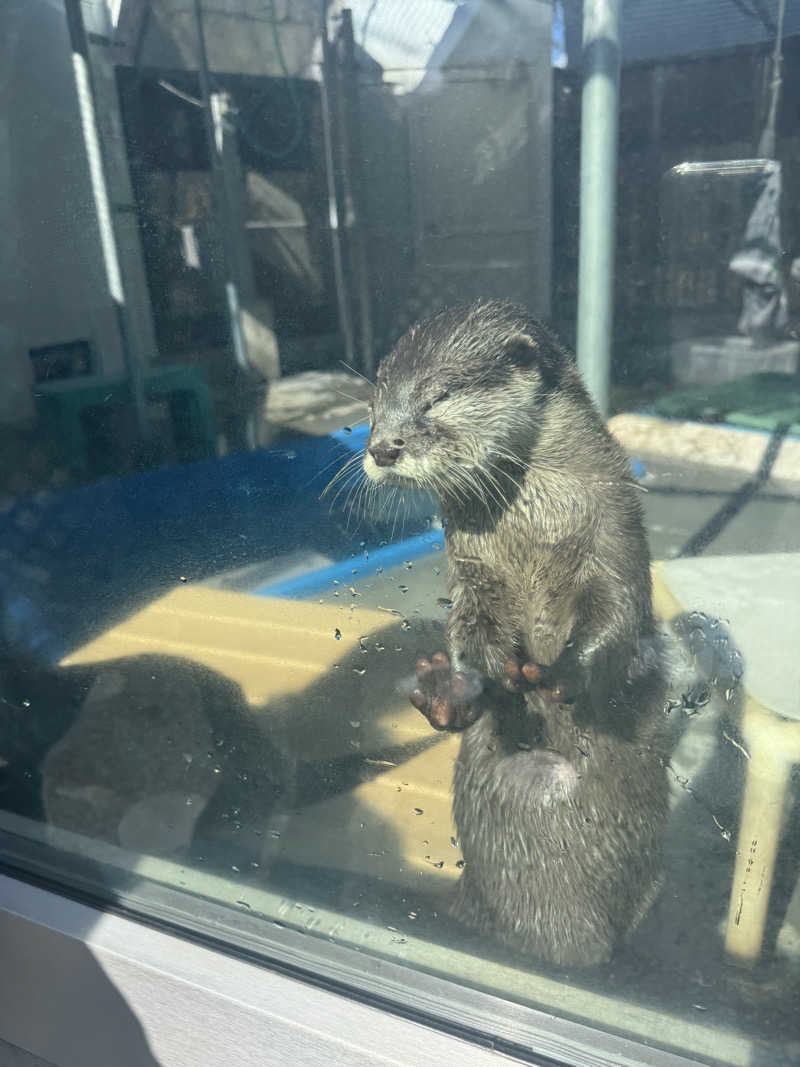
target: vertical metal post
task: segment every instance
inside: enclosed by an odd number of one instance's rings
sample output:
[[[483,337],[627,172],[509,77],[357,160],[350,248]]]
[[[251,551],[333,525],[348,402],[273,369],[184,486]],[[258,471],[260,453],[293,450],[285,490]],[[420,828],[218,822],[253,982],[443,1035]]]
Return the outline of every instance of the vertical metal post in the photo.
[[[232,211],[231,200],[239,193],[230,188],[230,180],[225,167],[226,140],[231,132],[226,130],[228,104],[225,94],[212,92],[205,38],[201,0],[194,0],[193,5],[197,42],[198,75],[203,108],[203,116],[210,160],[216,227],[224,262],[222,274],[229,325],[232,354],[237,365],[244,373],[249,367],[241,313],[241,270],[244,263],[248,264],[247,277],[252,278],[249,260],[240,246],[244,239],[244,230],[240,233],[236,232],[235,220],[241,215]]]
[[[92,75],[88,41],[79,0],[65,0],[66,19],[73,59],[73,65],[80,116],[97,216],[102,251],[109,292],[115,311],[124,366],[130,385],[137,430],[141,441],[147,441],[150,435],[147,413],[143,371],[133,346],[117,245],[108,192],[107,165],[97,123],[94,84]]]
[[[602,414],[608,414],[608,405],[613,319],[616,185],[620,62],[620,19],[622,0],[584,0],[583,33],[583,79],[581,133],[580,216],[577,346],[578,364],[588,388]]]
[[[357,291],[361,368],[367,376],[373,376],[375,369],[374,345],[369,280],[368,254],[365,230],[365,205],[358,99],[358,75],[351,9],[346,8],[341,11],[341,20],[338,40],[341,49],[339,111],[341,133],[342,171],[346,231],[350,246],[350,255]]]
[[[332,97],[335,93],[332,48],[328,33],[326,0],[320,0],[320,26],[322,53],[320,93],[324,143],[324,153],[328,192],[329,214],[333,259],[333,268],[340,325],[343,337],[346,363],[352,364],[354,357],[354,334],[350,301],[343,261],[340,225],[340,199],[338,187],[334,145],[334,127]]]
[[[782,47],[786,0],[779,0],[776,35],[771,64],[770,104],[767,117],[756,154],[762,158],[774,158],[776,153],[776,123],[783,78],[783,64]]]

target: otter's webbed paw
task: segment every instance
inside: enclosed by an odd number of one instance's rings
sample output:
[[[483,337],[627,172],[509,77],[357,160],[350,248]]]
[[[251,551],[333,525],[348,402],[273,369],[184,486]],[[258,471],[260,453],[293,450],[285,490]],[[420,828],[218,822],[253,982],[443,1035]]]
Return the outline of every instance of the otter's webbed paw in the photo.
[[[463,670],[453,671],[449,657],[443,652],[438,652],[429,658],[423,657],[416,662],[416,683],[409,695],[410,701],[428,720],[436,730],[464,730],[480,717],[482,710],[477,706],[476,699],[480,694],[482,686],[477,672]]]
[[[574,702],[581,688],[579,672],[569,669],[572,665],[570,661],[562,662],[568,657],[561,657],[551,666],[522,661],[511,656],[504,665],[504,673],[501,683],[506,690],[513,692],[527,692],[535,689],[547,692],[556,700],[561,703],[569,704]]]

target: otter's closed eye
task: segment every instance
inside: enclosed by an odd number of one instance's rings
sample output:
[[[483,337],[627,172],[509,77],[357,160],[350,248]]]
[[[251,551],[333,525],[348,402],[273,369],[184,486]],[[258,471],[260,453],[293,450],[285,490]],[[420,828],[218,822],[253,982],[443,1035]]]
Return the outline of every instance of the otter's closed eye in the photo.
[[[424,404],[421,410],[423,414],[428,412],[436,405],[449,398],[450,394],[449,390],[445,390],[431,401]]]

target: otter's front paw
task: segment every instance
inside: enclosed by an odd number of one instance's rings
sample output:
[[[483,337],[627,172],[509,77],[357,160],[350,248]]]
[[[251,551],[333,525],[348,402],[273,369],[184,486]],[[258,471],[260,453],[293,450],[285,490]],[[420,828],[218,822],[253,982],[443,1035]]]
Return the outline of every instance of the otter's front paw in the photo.
[[[559,670],[558,662],[552,666],[520,661],[512,657],[505,662],[502,683],[503,687],[512,692],[524,692],[536,689],[549,692],[557,702],[569,704],[574,702],[577,692],[575,680],[565,676],[563,671]]]
[[[420,658],[416,664],[417,686],[410,692],[409,700],[428,720],[436,730],[463,730],[477,720],[482,712],[473,701],[482,690],[476,676],[472,678],[472,672],[453,671],[449,657],[444,652],[438,652],[432,656]]]

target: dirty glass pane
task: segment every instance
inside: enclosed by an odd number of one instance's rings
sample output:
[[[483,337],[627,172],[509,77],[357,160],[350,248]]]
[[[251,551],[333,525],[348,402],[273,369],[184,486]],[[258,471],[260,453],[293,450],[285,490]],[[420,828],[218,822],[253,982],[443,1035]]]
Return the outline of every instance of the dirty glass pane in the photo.
[[[179,926],[248,932],[268,960],[276,935],[299,931],[311,959],[324,941],[416,969],[639,1042],[704,1064],[773,1065],[798,1063],[800,667],[800,7],[780,0],[577,4],[576,0],[354,0],[348,5],[282,0],[9,0],[0,10],[0,607],[0,848],[5,869],[153,916],[167,887],[180,892],[169,918]],[[578,383],[572,358],[529,314],[548,323],[578,357],[627,466]],[[414,323],[481,300],[483,311],[452,313],[409,335]]]

